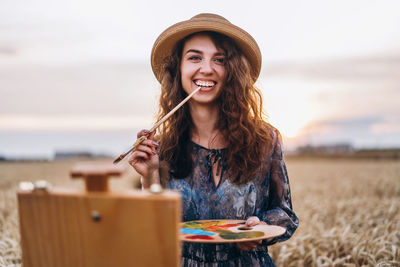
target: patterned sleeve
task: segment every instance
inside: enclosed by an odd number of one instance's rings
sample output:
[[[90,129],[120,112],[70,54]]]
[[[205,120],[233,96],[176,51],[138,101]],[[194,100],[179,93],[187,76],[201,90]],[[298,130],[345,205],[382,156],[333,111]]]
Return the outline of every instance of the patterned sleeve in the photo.
[[[286,232],[281,236],[273,239],[266,243],[266,245],[271,245],[274,243],[283,241],[289,239],[293,234],[298,226],[298,218],[292,209],[292,206],[289,182],[286,166],[283,158],[281,137],[278,131],[275,131],[275,138],[273,152],[272,152],[270,169],[267,174],[269,177],[269,196],[267,201],[265,201],[265,206],[260,210],[259,218],[269,224],[281,226],[286,228]]]

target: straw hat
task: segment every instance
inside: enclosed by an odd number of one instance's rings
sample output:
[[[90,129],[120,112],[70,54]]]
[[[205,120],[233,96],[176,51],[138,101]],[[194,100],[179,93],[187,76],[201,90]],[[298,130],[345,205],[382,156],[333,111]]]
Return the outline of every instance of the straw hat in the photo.
[[[177,43],[188,35],[198,32],[205,31],[214,31],[225,35],[233,39],[238,46],[245,55],[249,61],[252,69],[252,75],[254,82],[258,77],[260,72],[262,59],[260,50],[254,38],[247,32],[235,25],[231,23],[223,17],[215,14],[203,13],[190,18],[191,19],[174,24],[161,33],[153,45],[151,56],[151,63],[154,74],[160,83],[161,81],[161,70],[164,58],[171,53]]]

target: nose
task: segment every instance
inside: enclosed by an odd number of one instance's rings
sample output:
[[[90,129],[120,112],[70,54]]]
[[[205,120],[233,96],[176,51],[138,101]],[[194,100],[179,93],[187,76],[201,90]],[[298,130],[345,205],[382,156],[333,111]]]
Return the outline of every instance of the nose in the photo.
[[[203,59],[202,62],[200,69],[200,73],[203,74],[209,74],[213,72],[213,70],[212,61],[208,59]]]

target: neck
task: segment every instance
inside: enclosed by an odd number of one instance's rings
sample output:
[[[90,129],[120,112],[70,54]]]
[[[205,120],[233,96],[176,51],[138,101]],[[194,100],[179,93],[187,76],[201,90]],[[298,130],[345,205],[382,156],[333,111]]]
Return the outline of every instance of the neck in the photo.
[[[222,136],[217,126],[218,119],[219,113],[219,109],[217,105],[202,105],[198,104],[190,103],[190,112],[193,124],[193,127],[191,133],[191,139],[196,143],[202,146],[209,148],[225,148]]]

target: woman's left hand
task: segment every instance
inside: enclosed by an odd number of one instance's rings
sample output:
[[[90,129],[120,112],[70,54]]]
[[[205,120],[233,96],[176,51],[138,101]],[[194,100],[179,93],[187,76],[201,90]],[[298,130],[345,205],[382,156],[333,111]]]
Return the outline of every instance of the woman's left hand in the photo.
[[[250,250],[255,248],[262,243],[262,240],[257,240],[257,241],[239,242],[237,244],[238,247],[243,250],[246,251]],[[263,221],[260,221],[260,219],[258,217],[254,216],[250,217],[249,217],[246,222],[246,226],[250,227],[253,226],[260,224],[267,224]]]

